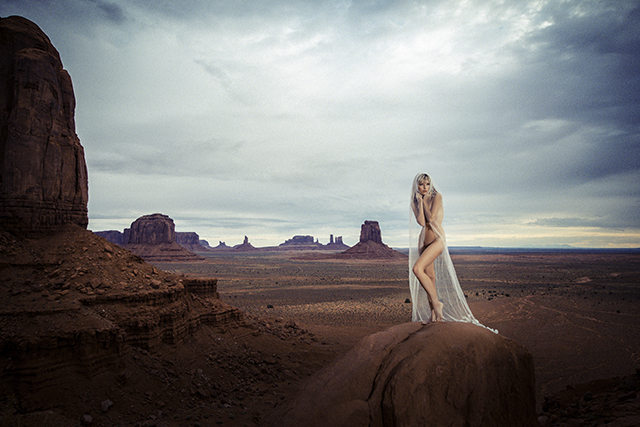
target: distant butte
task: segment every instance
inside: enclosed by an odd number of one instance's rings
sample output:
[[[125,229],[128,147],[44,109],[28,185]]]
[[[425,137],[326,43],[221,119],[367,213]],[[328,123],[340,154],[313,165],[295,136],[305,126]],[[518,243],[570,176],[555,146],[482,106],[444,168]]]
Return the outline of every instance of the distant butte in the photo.
[[[342,242],[342,236],[337,236],[334,241],[334,236],[330,234],[330,240],[328,244],[324,245],[318,242],[318,239],[314,239],[314,237],[310,235],[297,235],[286,241],[278,246],[277,249],[282,250],[325,250],[342,251],[350,247]]]
[[[249,243],[249,240],[247,236],[244,236],[244,240],[242,244],[234,246],[231,250],[238,251],[253,251],[258,249]]]
[[[407,258],[405,255],[389,247],[382,242],[380,227],[378,221],[365,221],[361,227],[360,241],[354,246],[336,255],[339,258],[366,259],[380,259]]]
[[[219,244],[215,247],[211,248],[211,250],[218,251],[228,251],[232,249],[232,247],[229,247],[225,242],[221,241],[219,241]]]
[[[112,242],[120,245],[146,260],[152,262],[189,261],[204,259],[184,246],[194,247],[193,242],[199,242],[199,236],[195,233],[176,233],[173,219],[166,215],[156,213],[150,215],[146,215],[139,218],[132,223],[130,228],[125,229],[123,233],[113,230],[94,233]],[[179,239],[184,244],[178,244]]]

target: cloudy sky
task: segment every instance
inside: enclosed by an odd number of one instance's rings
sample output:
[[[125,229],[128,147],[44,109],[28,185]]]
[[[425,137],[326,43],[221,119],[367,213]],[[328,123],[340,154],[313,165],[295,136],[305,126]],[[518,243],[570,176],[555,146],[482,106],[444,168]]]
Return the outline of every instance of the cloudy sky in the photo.
[[[276,245],[297,234],[311,234],[326,244],[330,234],[341,235],[349,246],[357,243],[363,220],[379,220],[384,242],[395,247],[408,247],[409,199],[411,182],[417,172],[428,172],[443,195],[449,245],[518,246],[640,247],[640,6],[636,0],[587,1],[559,0],[517,1],[457,0],[428,1],[214,0],[149,1],[135,0],[2,0],[0,16],[21,15],[37,23],[51,39],[72,79],[77,100],[76,123],[89,168],[90,230],[125,229],[139,216],[159,212],[174,218],[177,231],[195,231],[211,243],[239,244],[246,234],[254,246]]]

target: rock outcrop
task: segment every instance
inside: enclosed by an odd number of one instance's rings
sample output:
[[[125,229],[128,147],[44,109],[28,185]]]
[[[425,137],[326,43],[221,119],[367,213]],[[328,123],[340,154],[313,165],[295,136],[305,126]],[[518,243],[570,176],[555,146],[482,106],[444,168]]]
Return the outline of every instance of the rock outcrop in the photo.
[[[105,372],[118,373],[124,368],[127,345],[152,350],[163,343],[174,345],[185,341],[203,324],[218,326],[241,321],[244,315],[237,309],[219,300],[216,278],[183,279],[157,269],[130,252],[77,226],[68,226],[62,230],[39,238],[21,239],[0,229],[0,367],[0,395],[14,395],[32,410],[53,403],[56,387],[72,374],[88,379]]]
[[[314,237],[310,235],[297,235],[292,237],[292,238],[287,240],[283,243],[278,246],[297,245],[310,245],[317,244],[317,242],[315,242]]]
[[[382,242],[380,227],[378,221],[365,221],[361,227],[360,241],[355,245],[336,256],[340,258],[378,259],[406,258],[406,255],[392,249]]]
[[[334,240],[334,236],[330,234],[330,242],[326,245],[319,243],[318,239],[314,239],[314,237],[310,235],[297,235],[292,238],[279,245],[276,249],[281,250],[324,250],[341,251],[350,248],[342,242],[342,237],[340,236]]]
[[[184,248],[195,253],[200,252],[206,252],[210,250],[209,246],[207,242],[200,239],[199,235],[195,232],[175,232],[175,238],[177,243]],[[204,242],[206,246],[202,244]]]
[[[36,24],[22,17],[14,16],[0,19],[0,226],[18,235],[37,236],[73,223],[86,229],[88,221],[87,211],[88,191],[87,171],[83,148],[75,131],[75,99],[70,75],[63,68],[59,54],[48,38]]]
[[[231,250],[244,252],[245,251],[252,251],[257,250],[250,242],[249,244],[249,240],[247,236],[244,236],[244,240],[242,244],[238,245],[235,245]]]
[[[383,244],[381,236],[381,232],[379,224],[377,221],[365,221],[361,227],[360,242],[364,242],[371,241],[379,244]]]
[[[117,230],[107,230],[105,231],[94,231],[94,235],[95,234],[107,240],[112,243],[122,246],[125,244],[124,237],[124,233]]]
[[[367,337],[357,344],[342,358],[309,379],[297,394],[286,400],[264,421],[263,426],[369,426],[373,427],[430,425],[434,427],[451,426],[531,427],[536,425],[533,357],[523,346],[481,327],[466,323],[437,323],[424,326],[417,322],[403,324]]]
[[[349,249],[349,246],[343,243],[342,236],[337,236],[336,235],[335,240],[333,235],[334,234],[330,235],[330,240],[328,244],[326,246],[327,249],[334,250],[339,250],[343,251]]]
[[[130,228],[125,229],[123,233],[115,230],[94,232],[98,235],[129,250],[150,262],[191,261],[199,260],[203,258],[177,242],[178,238],[188,241],[199,241],[198,235],[194,233],[176,233],[173,219],[166,215],[157,213],[140,217],[132,223]]]
[[[128,237],[126,243],[130,245],[158,245],[164,243],[172,243],[176,242],[175,233],[175,226],[174,222],[169,216],[158,213],[143,216],[135,220],[131,225],[128,232],[124,232]]]
[[[58,54],[44,33],[33,23],[21,17],[0,18],[0,188],[0,396],[9,396],[21,411],[41,411],[67,400],[78,382],[90,383],[94,376],[103,374],[126,381],[121,375],[132,347],[153,350],[161,344],[175,345],[184,342],[204,324],[218,326],[243,320],[243,314],[218,299],[216,278],[187,280],[159,270],[132,253],[99,237],[87,230],[87,177],[83,149],[74,130],[74,101],[70,78],[63,69]],[[133,238],[141,242],[166,242],[174,232],[171,221],[160,217],[161,226],[132,227]],[[16,423],[11,425],[76,425],[45,421],[32,424]],[[0,418],[6,414],[4,398],[0,404]]]
[[[226,244],[225,242],[221,241],[219,241],[219,244],[211,249],[214,251],[226,251],[234,249]]]

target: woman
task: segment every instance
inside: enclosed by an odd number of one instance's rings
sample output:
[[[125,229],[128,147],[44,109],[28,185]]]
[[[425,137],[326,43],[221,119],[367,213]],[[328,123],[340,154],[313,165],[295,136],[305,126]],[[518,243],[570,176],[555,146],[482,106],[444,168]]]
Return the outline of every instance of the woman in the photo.
[[[443,214],[443,205],[442,196],[435,188],[429,175],[422,173],[415,176],[412,188],[411,203],[411,211],[416,220],[411,220],[409,265],[410,269],[410,288],[412,299],[412,321],[420,321],[424,324],[431,322],[452,321],[473,323],[482,326],[470,311],[456,275],[446,244],[446,238],[442,226]],[[416,222],[421,228],[418,239],[414,239],[414,231]]]

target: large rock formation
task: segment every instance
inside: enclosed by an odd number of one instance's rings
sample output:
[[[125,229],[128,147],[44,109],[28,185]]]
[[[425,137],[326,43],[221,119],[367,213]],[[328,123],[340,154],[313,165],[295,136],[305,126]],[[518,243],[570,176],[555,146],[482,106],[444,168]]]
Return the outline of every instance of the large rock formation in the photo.
[[[70,79],[61,66],[57,52],[36,25],[22,18],[0,19],[0,91],[2,111],[0,133],[0,317],[0,396],[10,396],[11,404],[23,411],[41,411],[66,401],[81,401],[76,392],[78,384],[88,385],[84,390],[88,397],[92,378],[105,374],[123,384],[127,378],[125,372],[133,348],[153,350],[163,344],[174,345],[184,342],[205,324],[218,326],[243,320],[243,313],[219,300],[215,278],[187,280],[159,270],[132,253],[87,231],[87,178],[82,147],[73,130],[74,105]],[[0,425],[77,425],[77,422],[7,423],[4,418],[7,399],[0,399]],[[166,234],[151,226],[152,233],[137,233],[162,242]]]
[[[106,231],[94,231],[94,234],[103,238],[107,240],[112,243],[122,246],[125,244],[124,239],[124,234],[117,230],[108,230]]]
[[[233,249],[233,248],[228,246],[224,241],[219,241],[219,244],[211,249],[211,250],[216,251],[228,251]]]
[[[186,244],[179,244],[178,239],[187,243],[200,242],[197,233],[176,233],[173,219],[166,215],[157,213],[140,217],[132,223],[130,228],[125,229],[121,234],[118,230],[100,231],[94,233],[112,242],[124,247],[148,261],[156,262],[177,261],[191,261],[204,259],[192,251],[194,245],[201,250],[205,249],[198,243],[185,248]]]
[[[193,261],[203,259],[202,257],[186,249],[176,242],[175,224],[173,220],[168,216],[158,213],[142,216],[132,223],[130,228],[124,230],[124,241],[127,243],[123,246],[148,261],[152,262],[187,261]]]
[[[340,258],[378,259],[406,258],[406,255],[392,249],[382,242],[380,227],[378,221],[365,221],[361,227],[360,241],[356,245],[337,255]]]
[[[336,235],[335,240],[333,235],[334,234],[330,235],[330,240],[328,244],[326,246],[327,249],[345,251],[343,250],[349,249],[349,246],[343,243],[342,236],[337,236]]]
[[[292,238],[287,240],[283,243],[278,246],[297,245],[313,245],[318,243],[314,241],[314,237],[310,235],[297,235]]]
[[[76,133],[74,120],[75,100],[70,76],[63,68],[59,54],[48,38],[37,25],[21,17],[0,18],[0,226],[14,233],[31,236],[40,235],[69,224],[76,224],[86,228],[87,222],[88,180],[83,148]]]
[[[360,242],[364,242],[371,241],[375,243],[382,244],[381,232],[379,224],[377,221],[365,221],[361,227]]]
[[[236,245],[231,249],[234,251],[239,251],[241,252],[258,250],[249,242],[248,236],[244,236],[244,239],[242,244]]]
[[[276,249],[281,250],[326,250],[341,251],[350,248],[342,242],[342,236],[337,237],[334,241],[334,236],[330,234],[330,242],[326,245],[319,243],[317,239],[310,235],[297,235],[292,238],[279,245]]]
[[[318,373],[303,385],[298,393],[282,403],[264,422],[264,426],[292,427],[335,426],[445,426],[530,427],[535,425],[535,397],[533,357],[523,346],[481,327],[466,323],[437,323],[424,326],[417,322],[399,325],[365,338],[341,359]]]
[[[195,232],[175,232],[175,238],[177,243],[184,248],[190,251],[195,252],[206,252],[211,249],[206,241],[200,239],[199,235]]]
[[[156,245],[164,243],[172,243],[176,241],[175,236],[175,225],[173,220],[169,217],[159,213],[143,216],[135,220],[131,225],[128,232],[124,235],[128,235],[127,244],[135,244]]]

